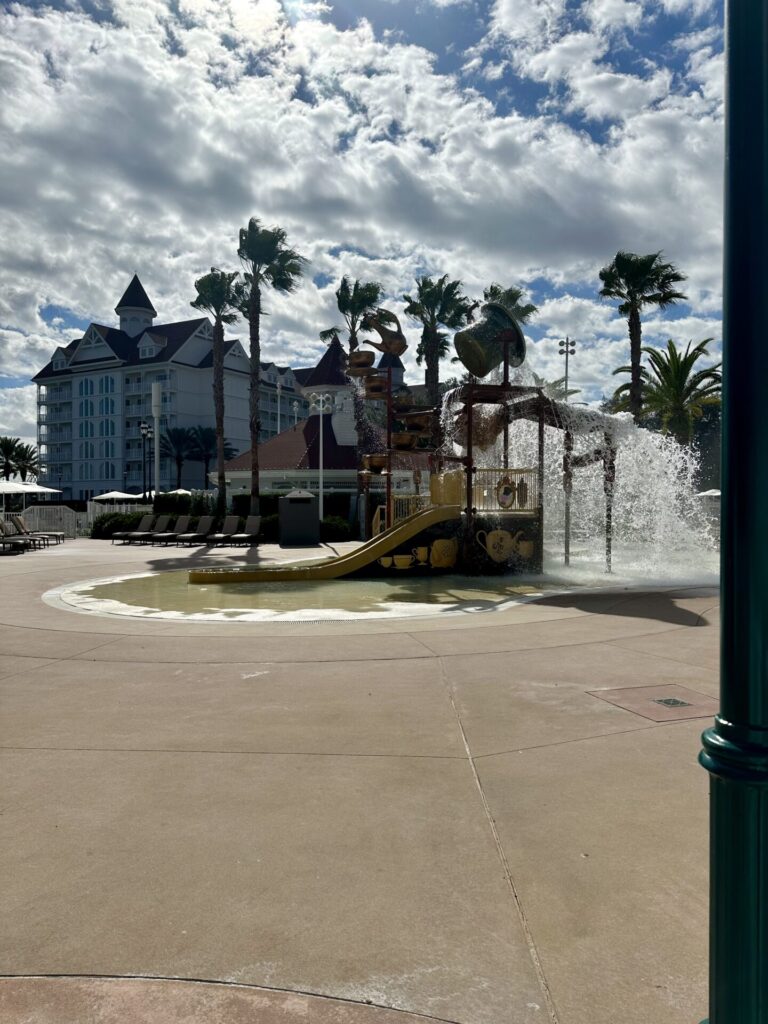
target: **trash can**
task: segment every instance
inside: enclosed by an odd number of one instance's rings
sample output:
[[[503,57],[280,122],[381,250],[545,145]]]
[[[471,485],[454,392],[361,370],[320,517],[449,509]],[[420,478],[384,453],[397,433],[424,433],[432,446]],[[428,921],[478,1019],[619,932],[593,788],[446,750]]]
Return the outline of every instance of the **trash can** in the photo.
[[[279,534],[279,546],[293,546],[316,545],[320,540],[319,505],[318,497],[308,491],[296,489],[278,499]]]

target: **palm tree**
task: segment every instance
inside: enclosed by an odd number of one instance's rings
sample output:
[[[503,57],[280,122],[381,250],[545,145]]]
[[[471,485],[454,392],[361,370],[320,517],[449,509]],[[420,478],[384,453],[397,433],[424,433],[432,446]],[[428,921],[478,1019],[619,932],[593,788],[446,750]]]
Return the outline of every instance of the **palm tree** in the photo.
[[[194,449],[193,433],[190,428],[178,427],[171,427],[166,429],[160,440],[160,447],[161,455],[174,461],[176,465],[176,489],[181,488],[182,469],[184,462],[192,458],[192,453]]]
[[[472,320],[473,312],[478,305],[461,294],[461,280],[448,281],[448,274],[436,280],[424,276],[417,279],[417,289],[415,297],[404,295],[405,313],[422,325],[421,339],[416,354],[418,363],[425,362],[425,383],[430,403],[437,410],[440,401],[439,360],[448,353],[448,337],[441,327],[456,331]],[[436,416],[433,431],[433,442],[437,448],[441,442],[439,420]]]
[[[535,386],[541,389],[545,396],[555,401],[566,402],[570,396],[580,393],[580,389],[566,389],[564,376],[550,381],[543,377],[532,371]]]
[[[659,415],[664,433],[670,432],[680,444],[690,444],[693,437],[694,420],[701,417],[706,407],[720,404],[721,374],[719,364],[693,372],[698,359],[708,356],[707,345],[713,340],[709,338],[692,347],[693,342],[689,341],[684,352],[679,350],[673,340],[668,340],[666,351],[648,347],[641,349],[648,357],[651,369],[641,366],[641,389],[642,411],[646,416]],[[631,382],[625,382],[614,393],[615,408],[620,411],[629,409]],[[631,367],[626,366],[615,369],[614,374],[631,372]]]
[[[204,469],[203,490],[208,488],[208,477],[211,463],[215,458],[218,462],[217,469],[217,477],[220,482],[224,474],[218,444],[218,431],[214,428],[197,425],[191,429],[191,447],[189,456],[190,460],[203,463]],[[223,445],[223,459],[227,461],[235,456],[236,452],[234,446],[224,438]]]
[[[20,443],[17,448],[14,460],[14,467],[15,471],[20,477],[23,482],[26,482],[28,476],[37,478],[39,471],[38,449],[33,445]]]
[[[379,306],[382,295],[382,286],[377,282],[361,282],[356,279],[351,287],[349,279],[345,274],[336,293],[337,307],[345,322],[348,335],[348,345],[350,354],[358,347],[358,332],[361,328],[361,322],[366,314],[373,311]],[[320,332],[321,340],[328,341],[338,334],[342,328],[333,327]]]
[[[226,509],[226,483],[224,471],[225,456],[224,421],[224,324],[231,324],[237,321],[239,306],[242,301],[242,290],[238,272],[228,273],[212,267],[210,273],[195,281],[196,297],[191,303],[193,307],[211,314],[214,318],[213,341],[213,391],[217,464],[217,484],[218,488],[217,511],[221,515]]]
[[[493,302],[502,306],[521,324],[529,322],[532,316],[538,313],[538,307],[531,303],[525,303],[521,301],[523,294],[522,289],[512,286],[506,289],[496,283],[492,283],[488,288],[484,289],[484,303]]]
[[[263,228],[257,218],[251,217],[247,227],[239,231],[238,255],[245,269],[245,287],[240,309],[249,322],[250,358],[250,381],[249,414],[251,442],[251,491],[250,514],[258,514],[260,501],[259,482],[259,459],[260,407],[259,396],[260,374],[260,321],[262,313],[262,287],[269,286],[280,292],[290,293],[296,288],[308,261],[296,251],[286,246],[286,232],[280,227]]]
[[[15,473],[15,460],[22,443],[19,438],[15,438],[8,436],[0,436],[0,461],[2,464],[2,475],[5,480],[9,480],[12,474]]]
[[[630,345],[630,359],[629,410],[637,422],[642,410],[641,357],[641,330],[640,311],[644,306],[653,305],[663,309],[679,300],[684,300],[688,297],[673,287],[687,279],[672,264],[662,261],[660,252],[641,255],[619,251],[611,263],[598,272],[603,285],[599,293],[601,297],[619,300],[618,312],[627,316]]]

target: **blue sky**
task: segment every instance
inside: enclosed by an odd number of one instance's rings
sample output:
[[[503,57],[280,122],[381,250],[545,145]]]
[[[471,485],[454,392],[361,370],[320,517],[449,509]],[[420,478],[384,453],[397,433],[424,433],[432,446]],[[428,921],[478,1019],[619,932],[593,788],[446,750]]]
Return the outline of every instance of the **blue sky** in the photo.
[[[644,338],[650,344],[714,337],[713,357],[720,341],[722,106],[722,5],[712,0],[366,0],[354,3],[266,0],[69,0],[65,3],[19,2],[0,11],[0,132],[0,262],[6,287],[0,295],[0,433],[34,435],[33,373],[90,321],[115,324],[114,304],[136,270],[164,321],[189,318],[194,279],[213,265],[236,269],[236,231],[253,215],[286,228],[290,242],[313,262],[306,280],[294,297],[269,297],[264,356],[297,366],[315,362],[323,350],[317,333],[337,321],[333,293],[342,274],[381,281],[395,313],[420,272],[458,277],[474,298],[492,281],[523,287],[541,310],[529,329],[531,368],[550,378],[562,373],[557,342],[566,332],[580,341],[571,376],[590,401],[614,385],[611,370],[626,361],[626,326],[611,305],[599,300],[597,272],[619,250],[664,252],[687,276],[687,302],[663,315],[647,314]],[[418,378],[413,356],[419,332],[409,324],[408,372]]]

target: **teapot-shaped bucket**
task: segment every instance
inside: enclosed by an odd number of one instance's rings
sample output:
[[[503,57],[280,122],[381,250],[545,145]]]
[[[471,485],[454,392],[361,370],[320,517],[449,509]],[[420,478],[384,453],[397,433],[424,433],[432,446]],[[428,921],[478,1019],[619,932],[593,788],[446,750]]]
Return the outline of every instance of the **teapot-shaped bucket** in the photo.
[[[526,345],[523,333],[517,322],[504,306],[495,302],[489,302],[482,306],[483,319],[455,335],[454,344],[459,359],[469,372],[479,378],[485,377],[503,361],[505,346],[508,350],[509,365],[513,367],[520,366],[525,359]]]

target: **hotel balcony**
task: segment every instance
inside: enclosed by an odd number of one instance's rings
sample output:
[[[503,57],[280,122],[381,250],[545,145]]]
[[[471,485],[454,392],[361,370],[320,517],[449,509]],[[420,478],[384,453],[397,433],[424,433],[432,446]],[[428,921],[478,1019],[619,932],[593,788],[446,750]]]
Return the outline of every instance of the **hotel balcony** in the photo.
[[[38,414],[38,423],[71,423],[73,417],[71,409],[64,410],[52,409],[46,409],[45,411],[41,410]]]

